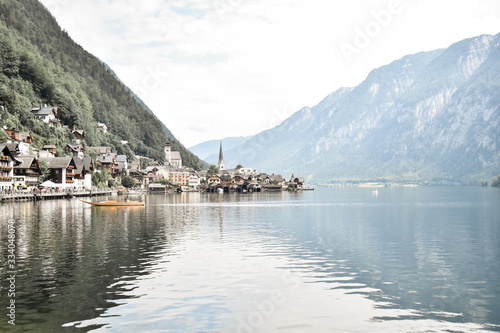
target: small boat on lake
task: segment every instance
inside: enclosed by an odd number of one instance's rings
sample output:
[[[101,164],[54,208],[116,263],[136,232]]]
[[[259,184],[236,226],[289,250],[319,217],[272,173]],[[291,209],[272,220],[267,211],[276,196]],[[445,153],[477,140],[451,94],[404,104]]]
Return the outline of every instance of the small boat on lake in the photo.
[[[144,202],[140,201],[128,201],[120,202],[114,201],[94,202],[90,202],[82,200],[79,201],[90,204],[94,206],[114,206],[112,207],[121,206],[144,206]]]

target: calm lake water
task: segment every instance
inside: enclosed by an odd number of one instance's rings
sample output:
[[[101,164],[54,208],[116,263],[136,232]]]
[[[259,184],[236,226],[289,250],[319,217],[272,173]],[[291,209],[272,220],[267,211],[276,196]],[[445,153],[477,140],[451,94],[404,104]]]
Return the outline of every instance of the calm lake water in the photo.
[[[500,191],[489,188],[457,187],[453,188],[381,188],[376,196],[371,189],[321,189],[302,193],[216,194],[149,195],[143,208],[93,208],[75,199],[69,200],[0,204],[0,211],[0,287],[0,332],[12,332],[350,332],[500,332]],[[8,246],[8,221],[15,218],[16,235],[16,327],[8,324],[9,287]]]

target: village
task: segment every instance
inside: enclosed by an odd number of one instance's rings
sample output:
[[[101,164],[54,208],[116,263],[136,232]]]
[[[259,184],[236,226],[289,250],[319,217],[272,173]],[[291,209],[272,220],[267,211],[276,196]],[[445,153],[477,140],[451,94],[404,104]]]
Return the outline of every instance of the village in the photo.
[[[267,191],[299,191],[303,189],[304,178],[292,176],[288,181],[281,175],[262,173],[252,168],[239,166],[234,169],[226,169],[221,142],[217,166],[213,165],[207,170],[197,171],[183,165],[180,151],[173,151],[171,143],[167,141],[164,146],[165,161],[158,161],[142,156],[129,157],[118,154],[111,146],[94,147],[90,146],[86,148],[82,143],[85,138],[85,131],[74,128],[70,131],[73,135],[72,143],[63,147],[64,156],[58,156],[58,146],[50,144],[37,148],[33,147],[33,139],[30,133],[5,127],[1,130],[7,139],[0,146],[0,192],[3,196],[11,194],[28,193],[36,193],[41,191],[62,192],[86,192],[105,187],[120,191],[124,191],[130,188],[156,193],[187,192],[193,191],[217,193],[239,192],[244,193]],[[46,123],[53,127],[68,130],[57,118],[57,107],[44,106],[32,108],[31,112],[34,120]],[[102,123],[97,123],[98,129],[106,133],[108,128]],[[121,144],[128,144],[124,139]]]

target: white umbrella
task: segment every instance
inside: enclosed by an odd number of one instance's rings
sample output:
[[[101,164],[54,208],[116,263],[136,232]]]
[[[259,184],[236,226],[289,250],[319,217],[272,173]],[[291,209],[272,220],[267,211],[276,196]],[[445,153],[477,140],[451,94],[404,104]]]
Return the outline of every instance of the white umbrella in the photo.
[[[54,188],[58,186],[53,182],[48,180],[39,185],[42,187],[47,187],[51,188],[50,187]]]

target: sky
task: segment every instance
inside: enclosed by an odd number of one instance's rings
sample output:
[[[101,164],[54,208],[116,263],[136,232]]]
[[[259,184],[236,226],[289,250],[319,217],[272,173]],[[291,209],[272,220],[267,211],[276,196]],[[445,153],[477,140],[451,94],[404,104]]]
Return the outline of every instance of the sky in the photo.
[[[85,49],[109,65],[124,83],[138,95],[185,146],[189,147],[204,141],[234,136],[248,136],[276,126],[304,106],[314,106],[329,94],[342,87],[356,86],[366,78],[370,71],[409,54],[444,48],[463,39],[480,35],[500,33],[500,0],[366,0],[362,1],[316,0],[91,0],[41,0],[71,37]]]

